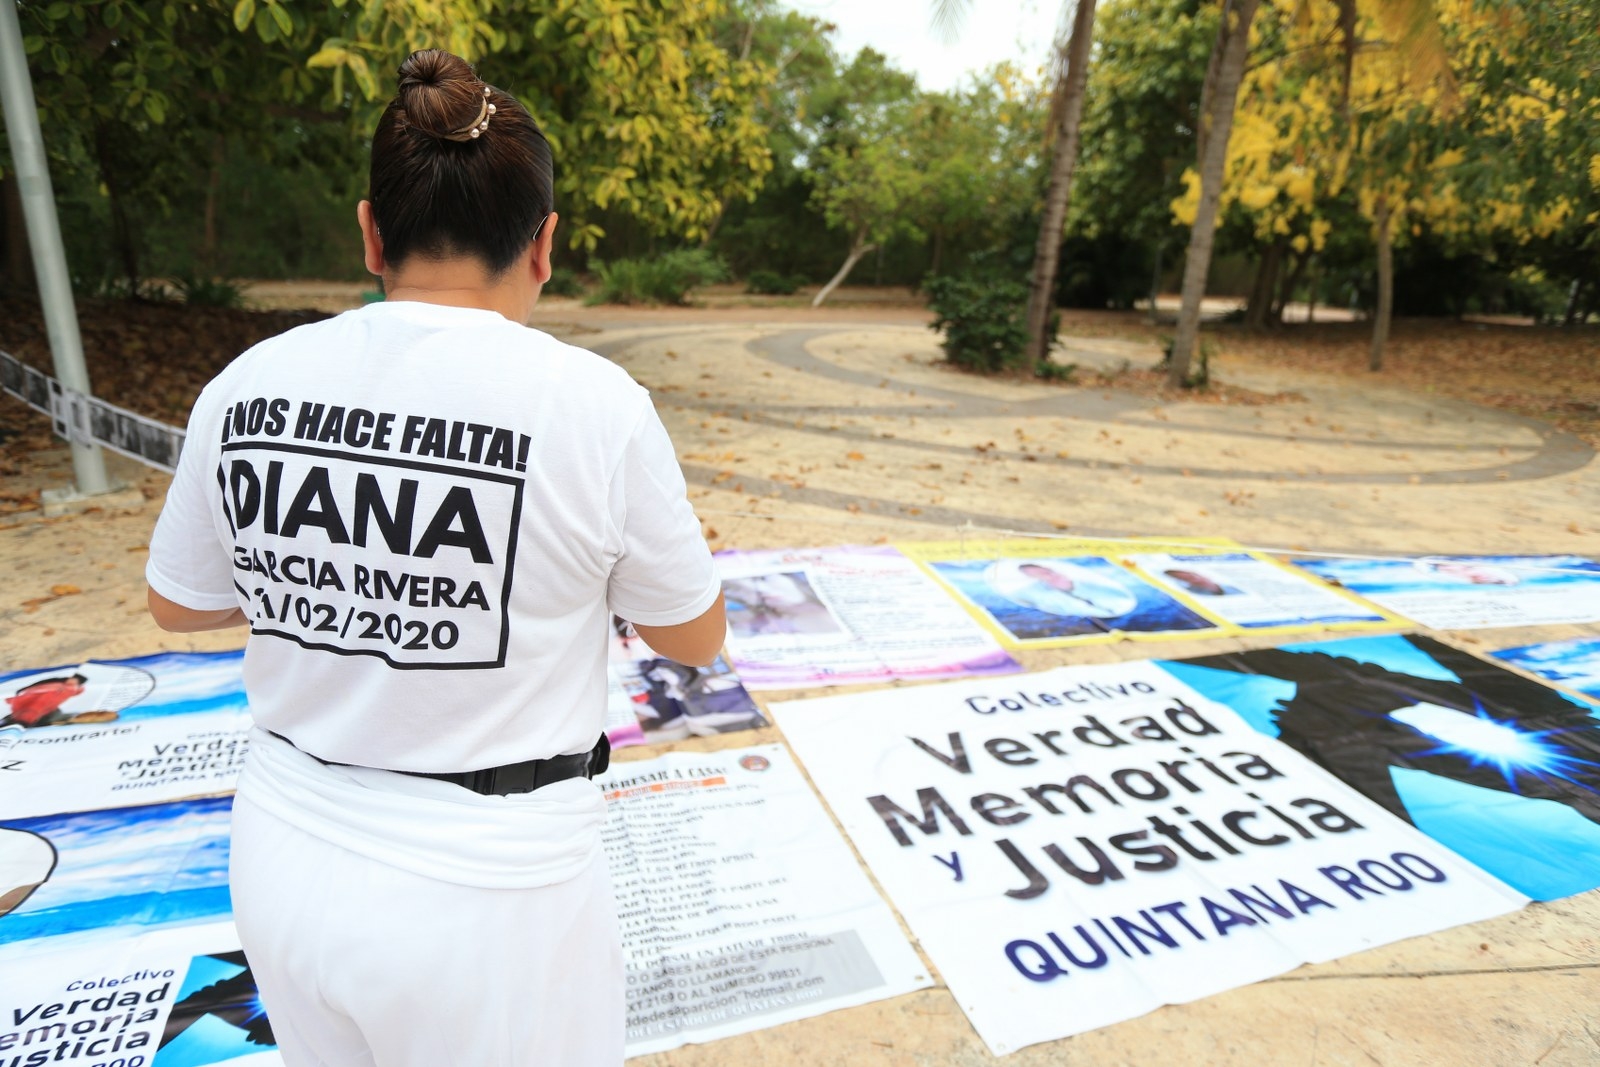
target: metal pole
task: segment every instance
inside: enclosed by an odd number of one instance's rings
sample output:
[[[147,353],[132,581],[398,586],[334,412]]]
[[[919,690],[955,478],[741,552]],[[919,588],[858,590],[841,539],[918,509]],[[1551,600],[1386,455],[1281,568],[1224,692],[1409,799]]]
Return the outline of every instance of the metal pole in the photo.
[[[56,376],[63,386],[89,395],[90,391],[79,330],[32,85],[26,61],[15,0],[0,0],[0,94],[26,225]],[[96,445],[70,442],[77,491],[83,495],[96,495],[110,490],[101,449]]]

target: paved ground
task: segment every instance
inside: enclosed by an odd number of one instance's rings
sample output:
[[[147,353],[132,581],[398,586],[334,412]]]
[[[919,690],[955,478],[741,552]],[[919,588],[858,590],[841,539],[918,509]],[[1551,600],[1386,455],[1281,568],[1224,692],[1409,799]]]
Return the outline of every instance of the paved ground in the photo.
[[[1290,390],[1299,397],[1253,406],[1163,402],[1151,395],[972,377],[946,370],[919,311],[852,306],[820,314],[780,307],[698,311],[619,311],[551,301],[537,316],[546,329],[615,358],[652,389],[677,446],[709,539],[719,547],[771,547],[940,538],[977,527],[1051,534],[1226,536],[1257,545],[1371,553],[1600,552],[1600,466],[1584,442],[1535,422],[1450,401],[1328,381],[1220,372],[1231,383],[1268,395]],[[1560,1067],[1600,1063],[1599,892],[1354,956],[1006,1058],[1015,1067],[1054,1064],[1455,1064]],[[181,648],[225,648],[238,637],[161,635],[143,616],[140,571],[154,504],[51,521],[23,518],[0,529],[0,620],[6,668]],[[650,1067],[729,1067],[751,1063],[961,1065],[994,1063],[943,988],[637,1061]],[[1157,353],[1141,329],[1112,326],[1111,336],[1072,338],[1058,358],[1104,369],[1152,363]],[[1497,647],[1600,629],[1554,627],[1453,636],[1468,647]],[[1030,667],[1137,657],[1150,646],[1024,653]],[[1201,654],[1245,645],[1245,638],[1166,645],[1162,653]],[[118,465],[158,503],[164,480]],[[25,476],[64,477],[61,459]],[[749,743],[745,735],[678,748]],[[82,591],[53,599],[49,589],[65,582]]]

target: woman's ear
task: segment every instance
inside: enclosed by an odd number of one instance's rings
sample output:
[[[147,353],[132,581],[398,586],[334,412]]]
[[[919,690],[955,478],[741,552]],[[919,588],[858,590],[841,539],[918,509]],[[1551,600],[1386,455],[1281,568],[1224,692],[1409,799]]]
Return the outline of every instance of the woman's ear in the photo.
[[[378,230],[370,201],[362,200],[357,205],[357,216],[363,239],[365,268],[372,274],[381,277],[385,270],[382,237]]]
[[[545,219],[533,243],[531,251],[532,266],[536,283],[542,286],[549,281],[553,270],[551,257],[553,252],[554,238],[559,216],[553,211]]]

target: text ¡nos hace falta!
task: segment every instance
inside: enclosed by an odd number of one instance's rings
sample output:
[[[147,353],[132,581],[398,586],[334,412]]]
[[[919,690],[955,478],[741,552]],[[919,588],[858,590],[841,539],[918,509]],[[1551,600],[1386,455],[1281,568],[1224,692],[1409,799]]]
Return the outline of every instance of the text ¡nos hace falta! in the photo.
[[[481,465],[525,472],[532,438],[509,429],[465,421],[396,413],[302,401],[296,409],[288,398],[256,398],[231,405],[224,413],[221,438],[224,444],[237,437],[290,438],[304,442],[326,444]]]

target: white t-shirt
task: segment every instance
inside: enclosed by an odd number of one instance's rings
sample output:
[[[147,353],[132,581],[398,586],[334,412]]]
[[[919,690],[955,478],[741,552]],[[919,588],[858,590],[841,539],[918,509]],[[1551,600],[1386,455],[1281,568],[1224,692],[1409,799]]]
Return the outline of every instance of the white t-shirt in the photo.
[[[197,611],[241,607],[252,623],[243,676],[256,722],[324,760],[393,770],[458,772],[590,749],[604,727],[609,613],[646,625],[673,625],[694,619],[711,607],[721,586],[668,438],[644,390],[611,362],[487,311],[388,301],[295,329],[251,348],[208,385],[194,406],[182,458],[151,542],[147,580],[160,595]]]

